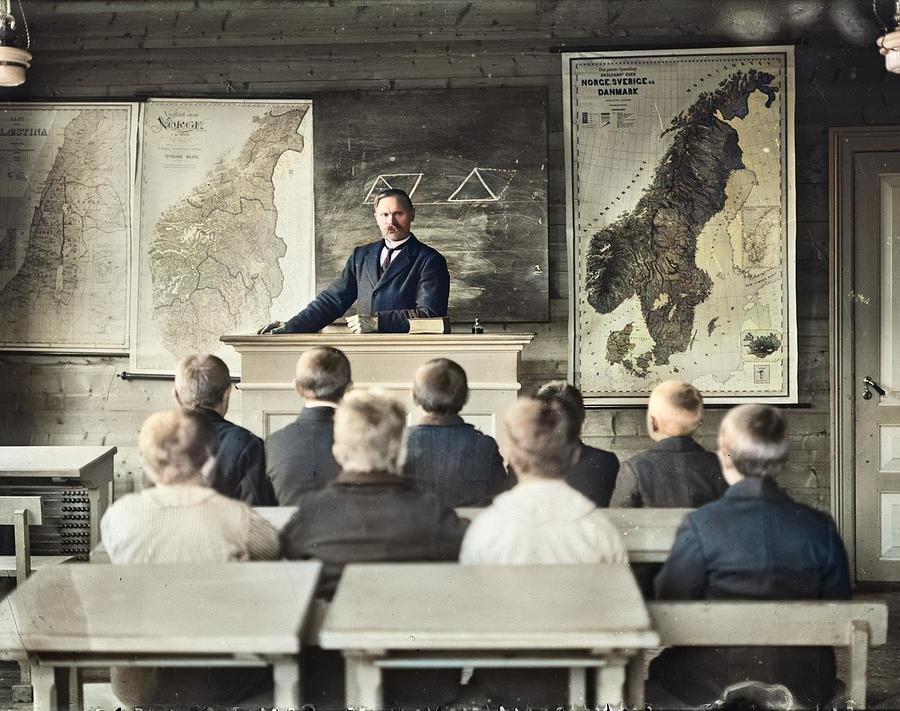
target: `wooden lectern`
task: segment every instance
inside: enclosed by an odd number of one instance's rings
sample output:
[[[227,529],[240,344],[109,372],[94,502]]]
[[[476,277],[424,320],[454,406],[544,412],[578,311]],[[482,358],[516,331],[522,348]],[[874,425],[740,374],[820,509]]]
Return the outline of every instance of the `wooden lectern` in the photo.
[[[410,411],[410,425],[418,418],[411,396],[413,374],[422,363],[433,358],[446,357],[459,363],[467,372],[470,393],[469,400],[462,413],[463,418],[487,434],[502,437],[500,423],[502,414],[517,398],[519,389],[518,370],[522,350],[533,338],[533,334],[450,334],[446,335],[374,334],[324,334],[244,335],[223,336],[220,340],[236,349],[241,359],[242,424],[262,438],[294,421],[302,403],[293,386],[296,361],[303,352],[313,347],[328,345],[342,350],[350,360],[354,387],[361,388],[379,387],[395,393]]]

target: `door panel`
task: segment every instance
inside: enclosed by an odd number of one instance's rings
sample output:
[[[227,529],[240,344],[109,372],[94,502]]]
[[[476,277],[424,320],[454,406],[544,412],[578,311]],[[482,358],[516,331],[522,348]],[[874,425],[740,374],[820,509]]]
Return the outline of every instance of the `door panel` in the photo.
[[[900,163],[900,152],[856,153],[854,164],[853,219],[854,255],[853,291],[849,295],[853,301],[854,407],[856,413],[855,466],[856,574],[860,581],[900,581],[900,321]],[[863,380],[870,377],[875,384],[866,389]],[[876,385],[885,390],[883,395],[878,392]]]

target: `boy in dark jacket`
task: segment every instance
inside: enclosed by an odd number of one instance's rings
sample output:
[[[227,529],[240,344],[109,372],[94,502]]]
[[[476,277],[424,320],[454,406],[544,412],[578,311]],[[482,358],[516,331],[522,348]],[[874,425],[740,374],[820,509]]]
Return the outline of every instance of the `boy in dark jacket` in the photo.
[[[466,524],[431,491],[418,491],[402,476],[406,411],[388,393],[353,391],[343,398],[334,415],[334,456],[341,468],[336,480],[319,490],[308,493],[299,500],[297,511],[281,532],[282,553],[288,559],[318,558],[324,564],[316,596],[331,600],[345,564],[359,562],[456,561]],[[393,706],[447,703],[457,694],[458,670],[392,670],[385,675],[385,696]],[[305,678],[311,680],[305,689],[308,699],[325,708],[343,707],[343,666],[340,654],[308,646],[304,651]]]
[[[651,393],[647,413],[647,426],[649,437],[655,441],[650,449],[623,462],[619,480],[621,486],[632,486],[622,506],[630,507],[673,508],[694,508],[718,499],[727,488],[716,455],[706,450],[694,440],[693,435],[702,423],[703,413],[703,400],[698,390],[689,383],[671,380],[658,384]]]
[[[773,478],[788,457],[788,443],[783,415],[771,405],[744,405],[731,410],[722,421],[719,434],[719,456],[729,489],[722,498],[689,514],[678,531],[671,553],[656,580],[657,598],[671,600],[771,600],[848,599],[852,593],[845,549],[831,517],[791,499],[775,482]],[[697,707],[714,702],[727,686],[746,681],[786,685],[802,709],[830,703],[835,691],[835,658],[832,648],[782,646],[713,648],[707,647],[670,648],[651,663],[649,677],[648,702],[667,708],[678,706],[668,697],[652,698],[658,690],[680,700],[686,706]]]

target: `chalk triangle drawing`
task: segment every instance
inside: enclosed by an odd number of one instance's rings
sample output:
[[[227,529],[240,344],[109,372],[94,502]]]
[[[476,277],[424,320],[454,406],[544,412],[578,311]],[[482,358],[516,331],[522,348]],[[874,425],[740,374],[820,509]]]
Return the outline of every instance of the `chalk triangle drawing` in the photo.
[[[515,172],[514,170],[506,170],[474,167],[447,200],[449,202],[499,202],[508,187]]]
[[[409,196],[412,197],[420,183],[424,173],[403,173],[401,174],[380,174],[376,177],[368,191],[364,200],[364,204],[369,204],[374,200],[374,196],[380,191],[391,188],[398,188],[406,191]]]
[[[502,200],[517,171],[512,169],[478,168],[479,174],[482,180],[486,182],[490,186],[493,193],[497,195],[497,200]]]

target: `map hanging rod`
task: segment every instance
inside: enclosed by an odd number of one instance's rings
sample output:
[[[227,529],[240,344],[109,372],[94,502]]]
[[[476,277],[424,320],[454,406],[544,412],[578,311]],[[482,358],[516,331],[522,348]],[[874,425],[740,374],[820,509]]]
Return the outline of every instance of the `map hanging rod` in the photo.
[[[632,410],[646,408],[647,404],[645,400],[645,402],[606,404],[597,404],[585,403],[585,410]],[[779,403],[772,403],[774,407],[783,410],[800,410],[813,408],[813,402],[787,403]],[[742,403],[737,402],[733,403],[714,403],[704,402],[703,406],[704,410],[728,410]]]
[[[118,372],[116,376],[124,381],[137,380],[170,381],[174,381],[175,376],[174,373],[145,373],[125,371]],[[241,378],[237,376],[231,376],[230,381],[235,384],[241,382]]]

